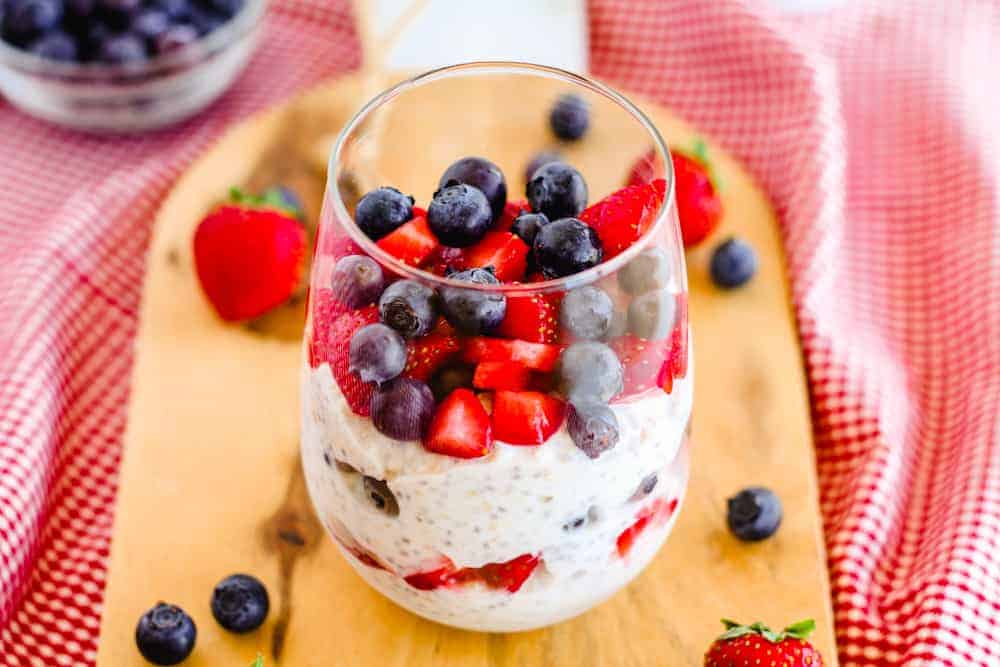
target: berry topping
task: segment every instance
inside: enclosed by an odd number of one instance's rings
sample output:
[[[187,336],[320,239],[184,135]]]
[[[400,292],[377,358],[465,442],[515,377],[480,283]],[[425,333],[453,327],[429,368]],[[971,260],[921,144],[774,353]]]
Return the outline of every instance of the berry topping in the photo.
[[[516,218],[523,213],[530,212],[530,205],[527,200],[518,200],[514,201],[508,201],[505,205],[501,216],[494,222],[493,229],[496,231],[512,231],[511,228]]]
[[[642,156],[636,162],[630,171],[627,181],[627,185],[639,185],[649,183],[658,178],[664,178],[664,170],[662,161],[655,149],[651,148]]]
[[[704,667],[763,667],[771,664],[786,667],[824,667],[822,655],[806,640],[815,629],[815,622],[811,619],[793,624],[777,634],[759,622],[748,626],[739,624],[731,620],[723,619],[726,632],[716,639],[705,654]]]
[[[589,107],[585,100],[578,95],[570,93],[561,95],[550,112],[549,121],[552,131],[559,139],[571,141],[580,139],[586,132],[589,126]]]
[[[622,290],[631,295],[638,295],[665,288],[670,284],[670,271],[668,259],[664,251],[656,246],[644,250],[634,258],[618,272],[618,283]]]
[[[125,33],[110,38],[105,41],[100,49],[99,60],[104,63],[111,64],[131,64],[145,61],[147,57],[147,52],[144,40],[138,35],[131,33]]]
[[[595,230],[580,220],[573,218],[564,218],[550,223],[539,229],[533,243],[534,260],[545,277],[550,279],[574,274],[595,266],[601,262],[603,255],[602,243]]]
[[[381,249],[405,263],[412,266],[419,266],[432,256],[440,246],[439,242],[432,232],[424,216],[414,218],[400,226],[379,240],[377,244]]]
[[[526,187],[526,195],[533,211],[544,213],[550,220],[578,216],[586,207],[588,195],[587,186],[580,172],[564,162],[550,162],[537,169]]]
[[[550,222],[548,218],[542,213],[523,212],[516,217],[511,227],[511,231],[515,234],[527,244],[532,245],[539,229]]]
[[[663,189],[665,183],[661,179],[651,184],[628,186],[615,192],[589,207],[580,214],[580,219],[592,226],[603,243],[606,260],[616,256],[634,243],[645,233],[655,220],[664,196]]]
[[[354,413],[364,416],[370,415],[370,403],[373,387],[351,372],[349,346],[356,331],[367,325],[378,322],[377,306],[369,306],[360,310],[344,312],[344,307],[333,296],[331,290],[323,289],[314,293],[315,303],[313,310],[312,335],[309,348],[311,365],[315,368],[325,362],[330,364],[332,373],[345,399]]]
[[[352,309],[375,303],[383,291],[384,279],[381,267],[371,258],[361,255],[349,255],[337,261],[331,275],[331,287],[334,298],[348,308]]]
[[[606,292],[592,285],[588,285],[569,291],[562,300],[560,311],[560,325],[576,338],[584,340],[600,340],[606,337],[611,327],[614,311],[612,299]]]
[[[442,245],[438,245],[434,252],[433,251],[426,261],[425,268],[429,271],[440,276],[447,276],[463,268],[465,260],[464,256],[465,254],[462,249]]]
[[[490,417],[477,397],[470,389],[458,388],[453,390],[438,408],[430,424],[423,446],[429,451],[459,458],[477,458],[489,454],[493,448],[493,436]]]
[[[244,574],[234,574],[223,579],[214,589],[211,600],[211,611],[216,620],[224,629],[237,633],[247,633],[261,626],[269,612],[269,598],[266,588],[257,578]]]
[[[133,19],[131,23],[131,30],[146,40],[154,40],[170,27],[170,17],[163,11],[156,9],[147,9],[138,13]]]
[[[399,375],[407,364],[407,350],[404,340],[395,330],[383,324],[378,323],[364,326],[356,331],[350,341],[349,349],[350,371],[358,375],[363,382],[384,383]]]
[[[486,361],[510,361],[519,363],[531,369],[549,373],[556,367],[562,348],[557,345],[530,342],[522,340],[511,340],[483,337],[476,337],[468,340],[465,345],[464,354],[465,361],[476,364]]]
[[[365,475],[362,479],[363,487],[366,495],[377,510],[391,517],[399,516],[399,508],[398,503],[394,495],[390,489],[386,481]]]
[[[691,157],[675,150],[672,154],[675,183],[675,195],[682,236],[685,247],[691,247],[698,244],[716,228],[722,215],[722,204],[711,176],[707,155],[704,151],[704,144],[700,142],[698,151],[702,155]]]
[[[630,500],[638,500],[649,495],[654,490],[658,483],[658,475],[655,473],[651,473],[642,479],[633,495],[631,496]]]
[[[438,188],[443,188],[452,182],[467,184],[481,191],[489,203],[492,214],[492,219],[497,219],[503,211],[507,198],[507,188],[505,179],[503,174],[497,165],[481,157],[467,157],[459,160],[449,166],[440,179]]]
[[[780,500],[771,490],[763,487],[750,487],[741,491],[735,496],[727,500],[727,521],[730,531],[739,539],[745,541],[761,541],[773,535],[781,524],[783,513]]]
[[[379,309],[381,321],[394,329],[406,338],[413,338],[425,335],[430,331],[437,321],[437,296],[433,289],[412,280],[400,280],[388,286],[379,299]]]
[[[188,614],[176,606],[160,602],[141,617],[135,630],[135,639],[138,650],[146,660],[155,665],[176,665],[186,659],[191,653],[195,645],[197,632],[195,624]]]
[[[177,51],[195,42],[200,36],[198,31],[194,26],[186,24],[179,24],[170,27],[156,38],[155,49],[159,54],[165,54]]]
[[[430,387],[435,398],[438,402],[442,401],[454,391],[460,388],[469,388],[473,387],[474,371],[473,367],[464,364],[445,366],[434,374],[430,381]]]
[[[444,245],[455,247],[468,247],[478,242],[489,228],[492,220],[492,212],[489,202],[480,190],[470,185],[451,181],[436,192],[428,208],[427,218],[430,229]]]
[[[745,241],[735,238],[730,238],[718,246],[713,252],[710,264],[710,271],[713,282],[719,287],[728,289],[739,287],[747,283],[753,276],[757,269],[757,257],[752,247]]]
[[[619,439],[619,428],[618,421],[613,411],[606,405],[590,402],[570,404],[567,422],[568,431],[575,445],[591,459],[596,459],[604,452],[614,447]]]
[[[435,330],[425,336],[409,340],[407,344],[408,351],[406,367],[402,373],[403,377],[409,377],[427,382],[442,367],[453,359],[461,350],[461,342],[449,325],[443,324],[449,330]]]
[[[628,307],[628,327],[630,332],[641,338],[652,341],[664,339],[671,333],[677,321],[677,299],[674,294],[666,290],[661,290],[654,292],[650,292],[634,298]]]
[[[464,334],[473,335],[490,332],[500,324],[506,312],[506,297],[501,293],[450,287],[443,287],[439,289],[442,312],[449,323]],[[499,281],[490,269],[475,268],[449,275],[450,279],[482,285],[498,285]]]
[[[557,389],[564,396],[575,403],[584,403],[588,402],[605,403],[623,390],[623,371],[621,363],[613,350],[605,344],[596,342],[582,342],[573,344],[562,353],[556,368]]]
[[[355,210],[355,221],[359,228],[370,238],[377,241],[399,227],[412,218],[413,214],[413,197],[405,195],[395,188],[384,186],[365,194],[358,203]]]
[[[661,524],[671,517],[678,505],[678,501],[674,499],[669,502],[662,498],[658,498],[649,505],[640,510],[634,523],[617,536],[616,545],[618,553],[623,559],[628,553],[641,533],[652,523]]]
[[[495,437],[500,440],[513,445],[541,445],[559,429],[565,416],[565,404],[557,398],[535,391],[514,391],[500,390],[495,393],[493,404],[493,425]]]
[[[402,441],[417,441],[422,438],[433,416],[435,404],[433,394],[426,383],[412,378],[398,378],[374,390],[371,400],[371,411],[372,421],[377,430],[391,438]]]
[[[561,155],[555,151],[546,150],[535,154],[529,161],[525,167],[524,176],[525,184],[531,181],[536,171],[541,167],[552,162],[558,162],[562,160]]]
[[[672,389],[671,358],[671,346],[667,340],[649,341],[630,334],[613,340],[608,343],[621,361],[624,371],[622,398],[640,395],[654,387],[659,387],[668,392]]]
[[[478,389],[491,390],[523,390],[528,388],[531,383],[531,371],[524,365],[514,362],[504,362],[481,362],[476,367],[472,384]]]
[[[286,301],[298,285],[306,249],[305,230],[296,219],[275,210],[246,208],[242,206],[224,205],[215,209],[198,224],[193,241],[195,266],[202,288],[220,316],[226,321],[237,321],[255,318]]]
[[[529,247],[522,239],[509,232],[492,231],[485,234],[480,242],[466,250],[464,254],[464,263],[467,268],[483,268],[492,267],[496,278],[501,282],[511,282],[521,280],[526,272]]]
[[[516,593],[530,576],[540,562],[540,557],[532,554],[524,554],[506,562],[487,564],[478,568],[466,568],[458,569],[448,560],[444,566],[432,571],[412,574],[405,577],[405,581],[416,589],[428,591],[443,587],[450,587],[478,581],[494,589],[506,590],[511,593]]]
[[[32,35],[48,31],[56,27],[63,15],[63,3],[59,0],[11,0],[5,4],[6,14],[3,27],[9,30],[11,34],[21,36]]]
[[[77,44],[71,36],[61,31],[52,31],[42,36],[31,44],[28,50],[35,55],[44,58],[57,61],[68,62],[76,61],[78,54]]]
[[[534,294],[530,296],[513,296],[507,298],[507,314],[494,333],[507,338],[518,338],[536,343],[554,343],[558,337],[558,328],[556,324],[556,313],[559,309],[559,295],[549,294]]]

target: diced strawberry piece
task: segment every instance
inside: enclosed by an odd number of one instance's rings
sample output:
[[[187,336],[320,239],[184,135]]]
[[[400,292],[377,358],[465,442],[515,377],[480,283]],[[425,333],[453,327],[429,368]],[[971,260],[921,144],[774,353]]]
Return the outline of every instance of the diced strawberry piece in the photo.
[[[452,584],[452,577],[455,573],[453,566],[449,565],[435,570],[408,575],[403,579],[410,585],[418,590],[429,591]]]
[[[404,262],[412,266],[418,266],[428,259],[438,247],[439,243],[427,224],[426,217],[421,216],[412,219],[378,241],[377,245],[385,251]]]
[[[429,272],[442,276],[446,276],[450,271],[461,270],[465,265],[464,249],[440,245],[427,259],[424,266]]]
[[[465,250],[464,257],[464,268],[484,268],[489,266],[493,267],[496,277],[502,282],[511,282],[521,280],[526,272],[529,249],[524,241],[510,232],[503,232],[495,231],[486,233],[478,243]]]
[[[686,377],[688,365],[688,337],[689,333],[687,313],[688,303],[686,294],[677,294],[677,322],[671,334],[670,341],[670,365],[673,378],[682,378]]]
[[[412,213],[411,220],[417,218],[422,217],[426,218],[427,213],[426,209],[416,206],[412,206]]]
[[[529,212],[531,208],[527,200],[507,201],[501,215],[494,224],[493,229],[497,231],[509,232],[516,218],[523,212]]]
[[[373,305],[358,310],[343,312],[343,306],[333,298],[332,289],[317,290],[313,313],[312,334],[309,349],[310,363],[313,368],[325,362],[329,363],[334,377],[346,401],[355,413],[364,416],[370,415],[370,401],[373,390],[373,385],[362,382],[360,378],[349,370],[349,344],[354,333],[362,327],[379,321],[378,308]]]
[[[502,390],[495,393],[494,398],[493,422],[495,438],[513,445],[540,445],[559,429],[565,416],[565,404],[557,398],[536,391],[510,391]]]
[[[408,356],[406,366],[402,374],[403,376],[418,379],[426,382],[443,366],[461,351],[461,342],[452,329],[450,332],[443,332],[433,331],[425,336],[407,341]]]
[[[604,246],[604,259],[606,260],[622,252],[640,238],[654,221],[663,199],[662,189],[649,184],[627,186],[615,192],[584,210],[579,217],[596,231]]]
[[[322,245],[317,250],[318,254],[328,255],[334,259],[338,259],[350,255],[363,254],[363,252],[354,240],[347,236],[326,233],[322,239]]]
[[[424,443],[425,449],[436,453],[464,459],[483,457],[493,450],[493,438],[490,417],[474,392],[464,387],[452,391],[437,409],[429,427]]]
[[[668,339],[656,341],[651,341],[628,334],[622,337],[610,341],[609,345],[616,353],[623,366],[623,391],[614,399],[618,401],[639,395],[655,387],[660,387],[669,392],[672,388],[672,375],[670,371],[670,343]]]
[[[513,340],[484,337],[474,337],[467,340],[464,351],[464,360],[471,363],[477,363],[485,361],[509,361],[519,363],[531,369],[549,373],[554,369],[563,348],[558,345],[531,342],[522,340]]]
[[[488,587],[496,589],[505,589],[511,593],[517,592],[534,571],[540,561],[540,556],[531,554],[524,554],[506,562],[488,564],[479,568],[477,573],[479,577]]]
[[[505,318],[495,331],[496,335],[540,343],[555,343],[558,337],[558,315],[560,296],[555,294],[508,297]]]
[[[514,362],[504,362],[482,362],[477,365],[474,373],[473,384],[477,389],[502,390],[521,390],[529,388],[532,378],[531,370],[521,364]]]
[[[633,166],[628,176],[627,185],[639,185],[651,182],[655,179],[662,179],[664,175],[663,163],[655,149],[649,149]]]
[[[625,557],[640,534],[653,522],[660,524],[665,523],[678,507],[678,499],[673,499],[669,501],[659,497],[648,506],[640,510],[634,523],[619,534],[616,541],[617,551],[621,557]]]

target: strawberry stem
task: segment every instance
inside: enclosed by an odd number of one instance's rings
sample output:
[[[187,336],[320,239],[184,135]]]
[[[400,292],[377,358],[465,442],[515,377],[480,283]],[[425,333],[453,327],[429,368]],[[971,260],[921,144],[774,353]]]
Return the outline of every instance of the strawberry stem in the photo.
[[[744,625],[728,619],[721,619],[726,631],[717,639],[724,641],[752,634],[762,636],[772,643],[779,643],[789,638],[805,640],[816,628],[815,620],[809,619],[798,622],[788,626],[782,632],[776,633],[760,622],[756,622],[750,625]]]

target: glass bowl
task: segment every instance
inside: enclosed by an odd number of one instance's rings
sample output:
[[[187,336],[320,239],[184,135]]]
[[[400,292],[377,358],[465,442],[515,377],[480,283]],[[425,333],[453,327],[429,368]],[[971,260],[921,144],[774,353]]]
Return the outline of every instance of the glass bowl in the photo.
[[[67,63],[45,59],[0,41],[0,92],[16,107],[33,116],[73,129],[107,133],[130,133],[160,128],[190,117],[218,98],[245,67],[259,39],[266,0],[247,0],[238,13],[227,22],[182,49],[138,64],[109,65],[96,63]]]
[[[686,275],[668,152],[656,128],[631,102],[605,85],[562,70],[524,63],[480,62],[439,69],[398,84],[369,101],[343,130],[331,156],[314,261],[302,369],[302,459],[308,487],[318,516],[351,565],[369,584],[406,609],[438,622],[479,631],[519,631],[548,625],[584,612],[626,585],[650,562],[673,527],[688,481],[687,433],[692,403]],[[631,246],[606,251],[606,261],[581,272],[546,280],[476,285],[448,271],[482,265],[480,244],[460,250],[412,242],[428,229],[424,210],[449,164],[475,154],[493,160],[506,175],[508,205],[493,220],[492,238],[515,249],[521,241],[505,230],[522,206],[526,166],[538,151],[555,149],[584,175],[592,203],[623,187],[633,163],[651,149],[667,171],[662,179],[634,190],[648,199]],[[376,243],[352,219],[360,195],[387,184],[417,198],[412,219]],[[571,91],[589,103],[591,128],[581,140],[554,144],[547,121],[552,102]],[[398,317],[396,294],[410,289],[432,310],[415,329]],[[500,324],[469,324],[455,303],[504,302]],[[409,338],[392,333],[364,347],[358,333],[381,319]],[[359,374],[369,362],[392,369],[378,383],[365,383]],[[489,261],[497,275],[517,265],[504,250]],[[412,243],[415,254],[399,253],[399,242]]]

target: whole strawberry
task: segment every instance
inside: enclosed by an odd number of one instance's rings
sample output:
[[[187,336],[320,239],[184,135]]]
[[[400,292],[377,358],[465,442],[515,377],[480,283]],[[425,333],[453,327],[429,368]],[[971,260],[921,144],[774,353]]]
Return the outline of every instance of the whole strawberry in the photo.
[[[194,236],[194,257],[197,274],[204,292],[222,319],[229,321],[241,321],[257,317],[286,301],[297,287],[303,268],[306,246],[306,233],[301,223],[288,211],[265,202],[237,196],[234,191],[234,202],[221,205],[213,210],[199,223]]]
[[[816,627],[812,619],[795,623],[777,634],[759,622],[748,626],[723,619],[726,630],[711,646],[705,656],[704,667],[768,667],[772,665],[779,667],[823,667],[822,655],[806,640]]]

